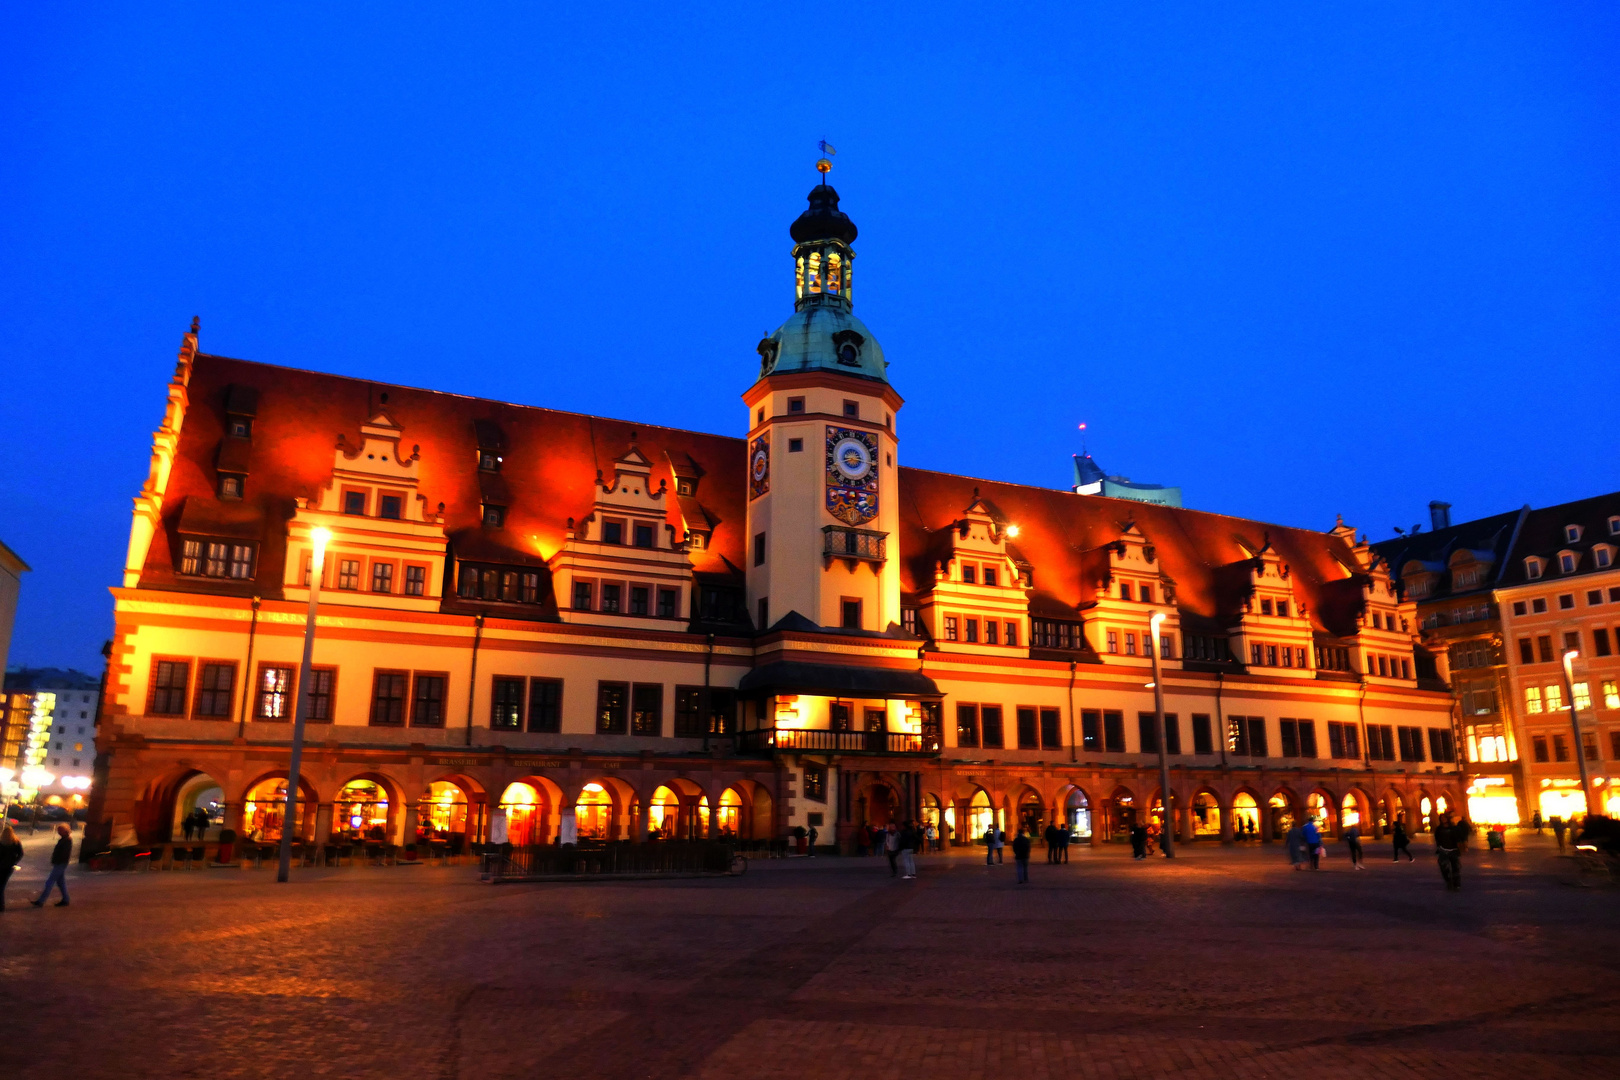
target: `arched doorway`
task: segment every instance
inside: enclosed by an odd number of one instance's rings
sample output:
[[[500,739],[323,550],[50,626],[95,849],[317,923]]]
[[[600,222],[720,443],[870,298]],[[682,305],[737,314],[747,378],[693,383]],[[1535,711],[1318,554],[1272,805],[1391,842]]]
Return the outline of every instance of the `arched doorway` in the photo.
[[[987,793],[981,788],[975,790],[968,807],[968,836],[976,843],[984,843],[984,838],[995,822],[994,808]]]
[[[1232,812],[1233,816],[1234,839],[1254,839],[1260,835],[1261,822],[1258,802],[1252,793],[1240,792],[1234,796]]]
[[[1380,805],[1380,824],[1383,831],[1390,831],[1394,822],[1399,822],[1405,825],[1404,803],[1400,795],[1393,790],[1388,792]]]
[[[287,785],[285,776],[265,778],[249,787],[244,797],[243,812],[244,833],[247,839],[259,842],[278,842],[282,836]],[[301,782],[297,804],[298,820],[293,839],[308,839],[313,835],[316,801],[315,793]]]
[[[1284,789],[1276,792],[1268,802],[1271,820],[1270,837],[1274,840],[1281,840],[1297,821],[1296,804],[1291,794]]]
[[[1130,831],[1137,823],[1139,811],[1133,792],[1122,787],[1115,789],[1111,800],[1112,806],[1110,839],[1128,838]]]
[[[503,792],[497,806],[497,814],[504,818],[506,841],[517,847],[547,842],[543,825],[547,803],[537,786],[524,780],[508,784]]]
[[[715,819],[715,833],[720,839],[735,840],[741,835],[741,825],[743,801],[738,792],[729,787],[721,793]]]
[[[1365,828],[1364,801],[1357,792],[1352,791],[1345,794],[1341,802],[1341,824],[1344,829],[1354,827]]]
[[[1018,826],[1032,837],[1039,838],[1044,834],[1046,815],[1044,802],[1039,794],[1027,786],[1020,795],[1018,805]]]
[[[1306,819],[1315,822],[1323,833],[1333,832],[1334,803],[1330,795],[1320,791],[1314,791],[1308,794],[1306,804]]]
[[[455,844],[458,838],[464,841],[468,830],[469,808],[467,793],[456,783],[447,779],[431,782],[418,801],[418,840],[440,839]]]
[[[362,777],[349,781],[339,792],[333,804],[332,834],[335,840],[362,841],[381,843],[389,842],[392,836],[393,813],[397,808],[392,805],[386,789],[374,779]]]
[[[1075,786],[1069,792],[1065,800],[1065,818],[1070,827],[1072,836],[1079,838],[1090,838],[1092,831],[1092,821],[1089,801],[1084,791]]]
[[[181,783],[174,797],[170,836],[174,838],[188,838],[200,841],[207,839],[210,834],[217,836],[217,828],[223,824],[224,811],[222,787],[207,773],[196,773]]]
[[[673,840],[678,838],[677,832],[680,813],[680,802],[675,792],[666,785],[660,785],[654,791],[649,801],[647,811],[648,837],[654,840]]]
[[[1218,800],[1211,791],[1201,791],[1194,795],[1191,806],[1194,836],[1219,836],[1221,831],[1221,812]]]
[[[1432,830],[1435,812],[1432,800],[1425,793],[1419,800],[1420,824],[1420,831],[1427,832]]]
[[[613,798],[602,782],[592,781],[585,784],[575,806],[575,823],[577,839],[604,842],[614,838],[611,834],[614,825]]]

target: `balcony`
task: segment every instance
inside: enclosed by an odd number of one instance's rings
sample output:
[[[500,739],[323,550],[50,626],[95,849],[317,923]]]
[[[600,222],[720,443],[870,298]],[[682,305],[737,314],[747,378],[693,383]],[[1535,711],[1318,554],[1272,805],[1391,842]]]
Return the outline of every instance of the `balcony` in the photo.
[[[885,547],[886,533],[836,526],[824,526],[824,557],[856,559],[880,563],[885,560]]]
[[[938,756],[938,737],[925,740],[923,735],[882,731],[859,732],[806,729],[777,728],[737,732],[738,752],[801,752],[855,754],[888,754],[922,756]]]

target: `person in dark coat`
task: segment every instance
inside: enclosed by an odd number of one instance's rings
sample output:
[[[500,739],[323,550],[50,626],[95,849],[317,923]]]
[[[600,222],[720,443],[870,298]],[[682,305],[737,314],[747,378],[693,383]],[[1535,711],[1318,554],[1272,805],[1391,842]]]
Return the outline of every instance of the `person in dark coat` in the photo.
[[[65,884],[65,874],[71,858],[72,849],[71,830],[67,824],[57,825],[58,840],[51,855],[51,868],[43,890],[39,897],[31,902],[32,906],[42,907],[54,884],[60,891],[61,899],[55,906],[68,906],[69,899]]]
[[[1294,870],[1301,871],[1307,859],[1305,830],[1302,825],[1295,824],[1285,833],[1285,846],[1288,858]]]
[[[1347,844],[1352,865],[1357,870],[1364,869],[1363,860],[1363,850],[1361,840],[1361,832],[1358,825],[1352,824],[1343,831],[1343,838]]]
[[[1398,819],[1393,823],[1392,834],[1392,861],[1398,862],[1400,854],[1405,853],[1409,862],[1416,861],[1409,850],[1409,839],[1403,823]]]
[[[1140,824],[1136,824],[1129,829],[1129,836],[1134,858],[1139,860],[1146,858],[1148,833],[1146,827]]]
[[[1059,856],[1058,861],[1066,864],[1069,860],[1069,846],[1074,834],[1070,825],[1066,823],[1060,830],[1059,841]]]
[[[1565,841],[1566,821],[1559,815],[1551,815],[1548,821],[1555,837],[1560,855],[1565,852]]]
[[[1043,833],[1046,849],[1046,861],[1050,864],[1057,862],[1057,855],[1060,842],[1058,828],[1050,823],[1045,829]]]
[[[23,848],[10,822],[5,822],[3,829],[0,829],[0,911],[4,911],[4,896],[6,884],[23,855]]]
[[[1442,814],[1441,823],[1434,833],[1435,848],[1440,870],[1448,891],[1460,891],[1461,884],[1460,873],[1461,851],[1466,835],[1462,827],[1452,821],[1451,814]]]
[[[1017,873],[1017,882],[1023,884],[1029,882],[1029,864],[1031,849],[1031,839],[1024,829],[1020,828],[1012,843]]]

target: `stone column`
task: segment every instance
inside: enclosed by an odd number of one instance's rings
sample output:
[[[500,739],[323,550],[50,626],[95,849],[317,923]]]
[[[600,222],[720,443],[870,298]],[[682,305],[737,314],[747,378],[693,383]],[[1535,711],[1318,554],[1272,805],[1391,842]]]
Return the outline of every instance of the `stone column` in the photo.
[[[1229,801],[1220,805],[1219,809],[1220,817],[1220,843],[1224,846],[1232,846],[1235,842],[1235,810],[1233,804]]]
[[[1273,834],[1277,823],[1278,808],[1272,806],[1267,803],[1260,806],[1259,810],[1260,826],[1260,838],[1262,843],[1267,844],[1275,842]]]
[[[402,846],[415,844],[417,840],[417,832],[419,821],[419,803],[415,801],[408,801],[405,805],[402,822],[401,835],[399,842]]]
[[[333,802],[323,801],[317,804],[314,819],[313,843],[321,847],[330,843],[332,831],[334,808]],[[300,807],[300,818],[304,812]]]

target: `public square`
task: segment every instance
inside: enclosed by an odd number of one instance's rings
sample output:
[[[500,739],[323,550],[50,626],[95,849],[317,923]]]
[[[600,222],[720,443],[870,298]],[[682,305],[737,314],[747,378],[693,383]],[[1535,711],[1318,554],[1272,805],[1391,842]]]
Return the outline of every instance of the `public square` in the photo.
[[[1468,852],[1463,893],[1446,894],[1424,839],[1416,863],[1391,865],[1387,844],[1368,844],[1368,870],[1354,873],[1337,844],[1319,873],[1290,871],[1278,846],[1193,846],[1174,860],[1133,861],[1123,847],[1075,848],[1070,865],[1051,867],[1037,848],[1029,886],[1015,885],[1013,862],[988,869],[973,850],[923,858],[916,882],[893,880],[881,858],[757,860],[741,878],[490,886],[469,866],[305,868],[280,887],[270,869],[72,875],[70,908],[27,906],[43,877],[43,832],[10,887],[0,932],[7,999],[29,1015],[0,1046],[6,1077],[380,1076],[410,1078],[917,1077],[1564,1077],[1609,1075],[1617,1009],[1615,890],[1581,886],[1548,837],[1513,837],[1511,853]]]

